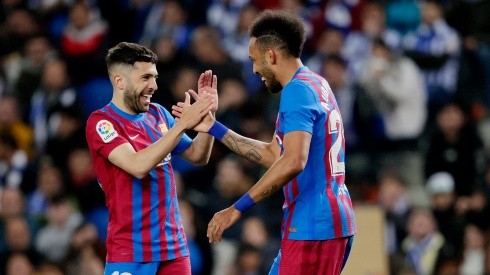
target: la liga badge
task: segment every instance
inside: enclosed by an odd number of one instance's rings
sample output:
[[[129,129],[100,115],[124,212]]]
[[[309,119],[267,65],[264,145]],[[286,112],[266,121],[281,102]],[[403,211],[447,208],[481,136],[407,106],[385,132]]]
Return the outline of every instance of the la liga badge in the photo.
[[[118,134],[114,127],[112,123],[106,120],[100,120],[96,125],[96,130],[99,135],[104,142],[107,143],[111,141],[118,136]]]

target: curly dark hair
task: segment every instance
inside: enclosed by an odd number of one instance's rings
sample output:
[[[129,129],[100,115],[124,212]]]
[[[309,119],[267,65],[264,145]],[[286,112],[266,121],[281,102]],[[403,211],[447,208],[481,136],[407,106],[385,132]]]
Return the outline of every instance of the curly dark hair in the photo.
[[[260,49],[263,50],[268,47],[277,47],[286,50],[287,53],[296,58],[299,58],[301,54],[305,40],[306,34],[305,26],[300,17],[293,13],[281,10],[264,10],[253,22],[249,30],[249,36],[257,38],[256,42]]]
[[[119,64],[134,65],[135,62],[148,62],[156,64],[158,58],[157,58],[156,54],[149,49],[141,45],[134,43],[122,42],[109,49],[105,59],[108,70],[114,65]]]

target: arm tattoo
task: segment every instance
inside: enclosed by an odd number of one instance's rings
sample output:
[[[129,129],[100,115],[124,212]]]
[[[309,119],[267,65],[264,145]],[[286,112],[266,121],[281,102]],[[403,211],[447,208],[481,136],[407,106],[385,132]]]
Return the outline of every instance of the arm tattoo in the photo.
[[[240,138],[236,139],[232,136],[228,134],[226,134],[223,140],[225,145],[233,151],[238,154],[246,158],[251,161],[256,162],[254,163],[259,163],[262,158],[262,157],[256,150],[252,148],[245,152],[240,151],[240,146],[242,146],[242,150],[247,150],[246,146],[247,147],[255,147],[253,143],[243,138]]]
[[[273,184],[269,189],[264,191],[260,193],[261,198],[263,198],[267,197],[271,195],[276,191],[278,186],[275,184]]]

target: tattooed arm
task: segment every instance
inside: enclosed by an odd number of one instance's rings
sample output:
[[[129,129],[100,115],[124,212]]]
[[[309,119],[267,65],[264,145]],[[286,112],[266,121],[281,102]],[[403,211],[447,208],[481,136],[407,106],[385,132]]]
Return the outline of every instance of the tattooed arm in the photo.
[[[271,167],[274,162],[279,158],[280,152],[280,148],[275,138],[273,137],[270,143],[263,142],[242,136],[229,129],[221,141],[221,142],[231,150],[237,154],[253,162],[261,165],[267,168]]]
[[[304,170],[307,162],[311,139],[311,134],[303,131],[295,131],[285,135],[283,143],[284,149],[284,154],[275,161],[269,169],[263,176],[249,191],[250,196],[255,203],[256,203],[271,195],[281,188],[300,173]]]
[[[283,155],[276,160],[264,175],[248,192],[249,198],[256,203],[268,197],[280,189],[305,169],[308,158],[308,154],[311,140],[311,134],[303,131],[295,131],[285,135],[283,145],[285,150]],[[237,208],[237,203],[221,211],[215,213],[208,225],[207,235],[211,243],[220,242],[223,232],[237,221],[241,217],[241,213]],[[242,137],[228,131],[226,135]],[[241,149],[246,148],[251,149],[240,144],[235,147]],[[252,142],[254,146],[258,145]]]

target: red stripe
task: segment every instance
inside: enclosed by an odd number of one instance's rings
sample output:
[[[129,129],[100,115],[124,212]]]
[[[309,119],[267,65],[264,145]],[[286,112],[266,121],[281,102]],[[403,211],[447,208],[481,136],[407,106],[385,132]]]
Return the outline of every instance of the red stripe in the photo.
[[[346,195],[341,195],[341,202],[344,209],[345,214],[347,221],[347,223],[349,234],[351,230],[351,214],[348,207],[348,203],[346,206],[347,199],[346,201]]]
[[[152,260],[151,238],[150,227],[150,223],[151,201],[150,179],[147,175],[142,181],[142,210],[141,208],[142,214],[142,239],[143,247],[142,245],[143,251],[143,261],[148,262]]]
[[[287,200],[288,202],[288,209],[289,211],[287,220],[284,227],[284,239],[288,239],[289,237],[289,231],[294,210],[295,206],[295,200],[299,192],[298,191],[297,180],[298,179],[294,178],[291,183],[292,195],[292,199],[291,201]],[[288,198],[288,196],[285,197]]]
[[[329,157],[329,153],[325,152],[324,159],[324,163],[326,170],[326,177],[327,181],[326,188],[326,192],[329,202],[331,209],[334,232],[335,237],[337,238],[342,236],[342,225],[339,207],[337,203],[337,199],[332,189],[332,185],[333,179],[330,169],[331,165]],[[323,97],[321,88],[312,80],[301,74],[296,77],[311,84],[315,89],[319,97],[322,102],[327,103]],[[328,122],[325,125],[325,132],[327,136],[325,140],[325,149],[331,148],[331,135],[329,135]],[[317,77],[314,73],[310,75]]]
[[[164,261],[168,259],[167,238],[166,240],[165,229],[166,212],[165,205],[165,198],[166,194],[165,190],[165,175],[164,170],[162,165],[156,168],[158,183],[157,181],[158,187],[158,197],[160,201],[158,208],[159,226],[160,230],[159,231],[160,253],[160,260]]]
[[[175,212],[175,208],[174,201],[176,198],[176,186],[174,178],[173,170],[169,162],[169,169],[171,184],[171,189],[170,193],[171,197],[170,204],[170,219],[172,227],[172,236],[174,241],[174,245],[175,257],[177,258],[182,257],[182,254],[179,245],[177,233],[178,231],[178,226],[176,222]]]

